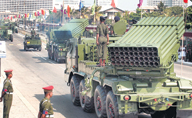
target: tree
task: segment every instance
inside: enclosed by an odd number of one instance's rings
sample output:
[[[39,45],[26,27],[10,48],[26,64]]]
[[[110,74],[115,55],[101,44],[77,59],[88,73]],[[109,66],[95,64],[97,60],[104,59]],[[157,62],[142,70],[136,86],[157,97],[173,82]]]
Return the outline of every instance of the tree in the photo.
[[[158,4],[157,8],[158,6],[159,11],[161,14],[165,12],[163,11],[167,8],[166,7],[162,1]]]
[[[121,13],[119,12],[117,12],[116,15],[117,16],[120,18],[121,18]]]

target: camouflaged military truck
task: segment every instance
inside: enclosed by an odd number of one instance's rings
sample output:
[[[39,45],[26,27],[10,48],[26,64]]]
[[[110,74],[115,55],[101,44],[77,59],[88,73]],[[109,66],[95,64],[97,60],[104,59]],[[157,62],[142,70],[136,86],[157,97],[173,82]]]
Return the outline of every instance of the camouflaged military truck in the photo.
[[[12,31],[13,30],[9,29],[9,23],[4,23],[2,22],[0,26],[0,40],[11,40],[9,41],[13,42],[13,38]]]
[[[67,47],[68,43],[67,43],[70,38],[77,38],[81,36],[85,30],[85,28],[88,24],[88,19],[74,19],[60,28],[58,29],[54,29],[49,33],[47,34],[49,38],[49,43],[48,41],[46,50],[48,51],[48,55],[49,59],[55,60],[57,62],[66,61],[67,49]]]
[[[24,43],[24,50],[26,51],[30,49],[28,48],[32,48],[40,51],[42,50],[42,44],[41,40],[39,36],[39,34],[35,35],[33,38],[33,36],[25,35],[23,45]]]
[[[149,114],[154,118],[176,118],[177,114],[177,110],[184,109],[188,109],[192,108],[192,80],[176,77],[176,73],[174,71],[174,62],[178,59],[177,51],[180,46],[179,40],[184,32],[184,19],[179,17],[153,17],[149,18],[144,18],[136,24],[124,35],[115,42],[108,45],[108,64],[104,67],[96,67],[97,63],[92,59],[86,57],[97,56],[91,40],[86,39],[79,43],[77,39],[70,39],[70,47],[67,56],[67,68],[64,72],[69,74],[69,77],[65,79],[70,87],[72,102],[75,105],[80,105],[85,112],[91,112],[95,111],[98,117],[119,118],[117,117],[129,114],[130,118],[137,117],[138,114],[143,112]]]

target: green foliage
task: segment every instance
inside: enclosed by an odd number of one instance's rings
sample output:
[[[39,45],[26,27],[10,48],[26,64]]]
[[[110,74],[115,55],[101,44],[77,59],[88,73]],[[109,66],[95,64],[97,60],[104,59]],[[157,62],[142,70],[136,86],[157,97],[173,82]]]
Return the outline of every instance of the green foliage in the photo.
[[[112,24],[112,19],[106,19],[105,22],[105,24],[110,25]]]
[[[117,16],[120,18],[121,18],[121,13],[119,12],[117,12],[116,15]]]
[[[165,12],[163,11],[167,8],[166,7],[162,1],[157,5],[159,6],[157,6],[160,13]]]

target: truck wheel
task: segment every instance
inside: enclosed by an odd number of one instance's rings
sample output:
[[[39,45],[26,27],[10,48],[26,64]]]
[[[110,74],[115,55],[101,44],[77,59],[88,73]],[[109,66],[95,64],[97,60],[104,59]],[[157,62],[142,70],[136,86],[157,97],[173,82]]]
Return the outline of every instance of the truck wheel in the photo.
[[[166,110],[166,113],[165,118],[176,118],[177,116],[177,108],[175,107],[170,107],[170,108]],[[173,105],[177,105],[175,102]]]
[[[109,91],[106,98],[106,105],[107,117],[110,118],[119,118],[118,105],[116,96],[114,95],[112,91]]]
[[[51,60],[54,60],[54,54],[51,54]]]
[[[97,117],[101,118],[106,117],[106,94],[104,88],[99,85],[96,87],[96,89],[94,93],[94,103],[95,109],[97,116]]]
[[[17,28],[15,32],[18,33],[18,29]]]
[[[80,103],[82,108],[85,112],[90,113],[94,112],[94,100],[92,96],[91,98],[85,95],[83,95],[85,96],[81,95],[81,92],[85,90],[85,81],[83,80],[81,80],[79,88],[79,93]]]
[[[166,118],[165,115],[165,111],[157,111],[153,114],[151,114],[151,117],[154,118]]]
[[[13,35],[10,35],[10,39],[9,39],[12,43],[13,41]]]
[[[79,106],[80,105],[79,94],[79,86],[80,82],[77,77],[78,76],[73,76],[70,83],[70,89],[71,97],[72,101],[75,106]]]
[[[40,47],[38,49],[40,52],[42,48]]]

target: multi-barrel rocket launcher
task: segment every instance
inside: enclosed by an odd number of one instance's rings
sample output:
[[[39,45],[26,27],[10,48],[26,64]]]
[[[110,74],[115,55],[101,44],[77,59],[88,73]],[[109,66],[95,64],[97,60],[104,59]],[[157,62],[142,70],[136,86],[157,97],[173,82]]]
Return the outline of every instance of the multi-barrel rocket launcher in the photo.
[[[48,52],[49,58],[54,60],[58,62],[61,60],[65,61],[68,47],[68,43],[69,39],[74,38],[78,38],[82,35],[85,30],[85,27],[88,26],[88,19],[74,19],[60,28],[58,29],[52,29],[50,33],[48,35],[50,40],[48,44],[47,45]]]
[[[183,34],[184,32],[184,25],[183,18],[176,17],[163,17],[157,18],[144,18],[138,23],[134,25],[128,33],[127,33],[120,39],[115,43],[108,46],[110,57],[111,64],[117,68],[117,70],[127,69],[126,73],[130,75],[143,76],[156,76],[156,77],[168,75],[173,77],[175,74],[173,69],[174,67],[174,61],[176,61],[178,57],[178,56],[177,52],[180,46],[180,44],[179,40]],[[123,71],[119,71],[120,74]]]

